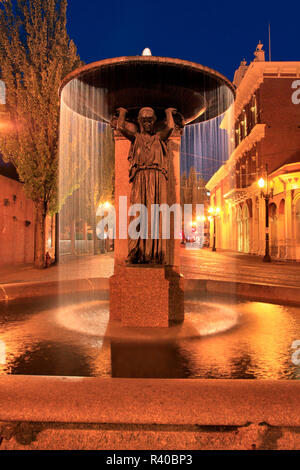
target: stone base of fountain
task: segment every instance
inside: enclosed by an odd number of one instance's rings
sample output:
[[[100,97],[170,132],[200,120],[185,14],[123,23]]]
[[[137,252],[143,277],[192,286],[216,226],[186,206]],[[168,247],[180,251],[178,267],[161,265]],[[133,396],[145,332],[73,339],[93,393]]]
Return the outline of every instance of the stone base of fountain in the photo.
[[[133,327],[168,327],[175,323],[181,323],[184,319],[184,300],[183,277],[172,268],[159,265],[140,265],[136,266],[118,266],[115,273],[110,279],[110,318],[113,320],[118,320],[122,322],[122,326]]]

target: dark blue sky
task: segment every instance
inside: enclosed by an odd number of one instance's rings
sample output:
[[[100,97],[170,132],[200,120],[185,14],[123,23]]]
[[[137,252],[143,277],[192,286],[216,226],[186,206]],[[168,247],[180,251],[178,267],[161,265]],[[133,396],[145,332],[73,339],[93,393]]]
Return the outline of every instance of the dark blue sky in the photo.
[[[181,58],[194,61],[215,69],[232,79],[234,71],[244,57],[248,62],[253,59],[253,53],[259,40],[264,43],[266,52],[268,49],[268,23],[271,22],[272,48],[272,60],[300,60],[300,42],[299,38],[300,22],[300,6],[298,2],[245,2],[211,1],[205,2],[193,0],[171,1],[167,0],[137,1],[128,1],[115,0],[111,2],[98,0],[69,0],[68,15],[68,31],[78,48],[81,58],[87,63],[106,58],[127,55],[139,55],[145,47],[151,47],[152,55]]]

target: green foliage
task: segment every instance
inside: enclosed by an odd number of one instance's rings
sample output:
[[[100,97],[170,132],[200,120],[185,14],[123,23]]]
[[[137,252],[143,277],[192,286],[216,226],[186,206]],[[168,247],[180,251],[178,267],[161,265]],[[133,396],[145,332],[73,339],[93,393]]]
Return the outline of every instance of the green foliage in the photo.
[[[36,204],[43,203],[46,212],[55,210],[57,200],[58,138],[59,120],[59,101],[58,90],[63,78],[81,64],[74,43],[69,39],[66,28],[66,16],[67,0],[8,0],[0,5],[0,67],[1,79],[5,82],[7,89],[6,108],[10,117],[10,131],[0,134],[0,151],[6,161],[11,161],[15,166],[24,185],[25,192]]]

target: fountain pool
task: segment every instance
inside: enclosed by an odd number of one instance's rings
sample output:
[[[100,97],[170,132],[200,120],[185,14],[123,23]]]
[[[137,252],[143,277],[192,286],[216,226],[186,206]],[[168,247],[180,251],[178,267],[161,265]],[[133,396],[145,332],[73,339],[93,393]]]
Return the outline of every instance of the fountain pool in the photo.
[[[5,363],[0,364],[0,374],[76,376],[180,378],[285,379],[299,379],[300,367],[293,364],[291,344],[300,337],[300,308],[249,301],[240,301],[235,298],[201,295],[201,303],[197,295],[185,297],[185,323],[168,329],[124,328],[117,322],[109,321],[109,303],[104,292],[96,295],[82,295],[59,298],[43,298],[18,302],[2,303],[0,307],[0,339],[5,346]]]

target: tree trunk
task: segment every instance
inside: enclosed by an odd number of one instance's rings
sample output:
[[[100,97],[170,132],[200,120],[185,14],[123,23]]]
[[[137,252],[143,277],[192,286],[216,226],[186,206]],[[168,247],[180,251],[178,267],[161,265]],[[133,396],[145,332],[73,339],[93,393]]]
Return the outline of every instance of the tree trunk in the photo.
[[[93,254],[95,255],[99,253],[99,240],[96,234],[96,228],[97,224],[96,221],[96,217],[93,217],[92,215],[92,220],[91,224],[93,241]]]
[[[76,225],[74,220],[72,219],[71,223],[70,224],[70,229],[71,247],[71,256],[76,256]]]
[[[39,268],[44,268],[46,261],[46,233],[45,226],[47,211],[45,205],[43,201],[39,201],[39,202],[35,204],[36,213],[35,236],[35,266]]]

